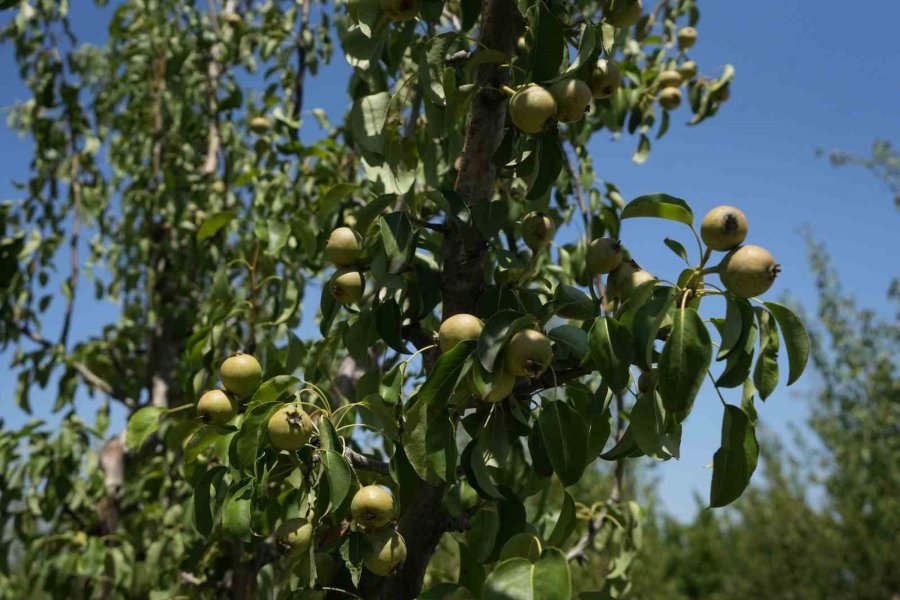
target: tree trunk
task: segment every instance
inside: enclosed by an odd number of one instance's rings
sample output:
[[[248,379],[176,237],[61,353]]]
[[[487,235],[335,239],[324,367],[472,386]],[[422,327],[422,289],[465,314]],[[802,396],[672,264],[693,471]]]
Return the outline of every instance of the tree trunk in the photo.
[[[499,68],[494,64],[485,64],[478,69],[477,82],[482,89],[471,102],[461,166],[455,188],[467,206],[490,201],[496,177],[496,169],[491,159],[502,140],[506,114],[506,96],[498,90],[508,82],[508,68]],[[426,568],[442,535],[450,528],[450,520],[441,507],[444,488],[423,484],[410,505],[406,507],[399,523],[399,530],[406,540],[408,551],[406,563],[399,572],[384,580],[374,597],[383,600],[405,600],[417,598],[420,593]],[[477,300],[485,286],[485,258],[488,246],[485,238],[474,226],[458,227],[448,217],[442,269],[443,314],[444,319],[458,313],[474,313]],[[499,50],[511,57],[515,46],[515,26],[518,13],[514,0],[482,0],[481,40],[485,47]]]

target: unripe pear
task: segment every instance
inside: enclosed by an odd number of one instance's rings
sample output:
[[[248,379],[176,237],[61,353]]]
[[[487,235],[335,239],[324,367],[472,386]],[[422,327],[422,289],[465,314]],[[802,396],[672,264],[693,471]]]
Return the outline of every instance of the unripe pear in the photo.
[[[749,298],[760,295],[770,289],[780,271],[780,266],[768,251],[758,246],[752,245],[745,245],[731,251],[722,262],[719,269],[720,278],[727,291],[740,298]]]
[[[375,575],[386,576],[391,574],[404,564],[407,554],[407,550],[404,538],[395,529],[385,528],[371,533],[366,536],[366,540],[371,550],[364,562],[365,567]]]
[[[694,46],[697,39],[697,30],[693,27],[683,27],[678,31],[677,36],[678,45],[680,49],[685,50]]]
[[[197,404],[197,412],[202,422],[218,426],[222,426],[232,419],[236,413],[234,402],[223,390],[211,390],[204,393],[200,398]]]
[[[509,112],[510,118],[515,126],[524,133],[535,134],[541,133],[555,125],[557,113],[557,104],[552,94],[543,87],[536,85],[531,85],[516,92],[509,100]]]
[[[510,339],[506,348],[505,360],[506,368],[512,375],[521,376],[536,377],[540,375],[550,366],[552,359],[552,349],[550,340],[542,333],[534,329],[525,329],[515,333]]]
[[[276,539],[281,546],[293,553],[298,554],[302,554],[308,551],[312,540],[313,528],[313,524],[305,518],[297,518],[285,519],[276,531]]]
[[[585,258],[585,265],[589,273],[594,275],[608,273],[618,268],[622,261],[623,257],[621,244],[618,241],[611,238],[600,238],[592,241],[587,248]]]
[[[555,234],[556,228],[554,221],[544,212],[535,211],[528,214],[523,218],[522,225],[522,237],[524,242],[532,251],[536,252],[550,245]]]
[[[638,22],[642,16],[642,0],[607,0],[604,9],[604,17],[607,22],[617,28],[625,28],[630,27]]]
[[[609,273],[607,280],[607,295],[612,298],[627,299],[640,286],[648,282],[656,279],[653,275],[642,269],[633,261],[624,262],[616,269]]]
[[[660,88],[679,87],[682,83],[682,76],[678,71],[669,69],[670,70],[665,70],[660,73],[657,79],[657,83]]]
[[[226,390],[241,398],[246,399],[251,397],[259,387],[261,381],[262,371],[261,366],[253,355],[241,353],[236,353],[225,360],[220,367],[220,377]]]
[[[706,245],[713,250],[720,251],[730,250],[744,242],[748,232],[748,221],[743,211],[731,206],[723,205],[710,210],[704,217],[701,223],[701,238]]]
[[[695,61],[688,60],[683,63],[679,66],[678,70],[684,80],[688,80],[693,79],[696,75],[698,71],[697,65]]]
[[[421,4],[421,0],[380,0],[380,5],[382,10],[387,16],[391,20],[395,22],[404,22],[412,19],[416,17],[420,10]]]
[[[260,134],[268,132],[271,124],[267,118],[260,116],[250,118],[249,125],[252,132]]]
[[[210,191],[217,194],[221,194],[226,192],[226,187],[225,183],[221,180],[216,179],[210,186]]]
[[[456,345],[465,340],[477,340],[480,335],[483,328],[483,324],[481,320],[474,316],[469,314],[457,314],[450,317],[443,322],[439,329],[439,343],[442,352],[446,353],[453,349]]]
[[[359,261],[362,252],[363,242],[361,235],[349,227],[338,227],[332,231],[326,243],[325,250],[325,255],[329,261],[337,266],[342,267],[354,264]]]
[[[619,87],[621,83],[621,72],[618,66],[614,61],[600,58],[590,78],[589,83],[593,98],[597,99],[608,97],[614,93]]]
[[[680,89],[676,87],[668,87],[659,91],[658,98],[659,103],[665,110],[672,110],[676,109],[680,106],[682,99],[682,95]]]
[[[588,84],[579,79],[571,78],[558,81],[551,86],[549,91],[553,96],[557,104],[557,121],[565,123],[576,122],[582,118],[590,106],[592,99],[592,91]]]
[[[274,448],[291,452],[295,451],[306,445],[313,433],[313,424],[311,418],[300,406],[289,405],[278,409],[269,419],[267,425],[267,432],[269,440]]]
[[[382,527],[389,523],[395,516],[395,509],[393,496],[383,487],[376,485],[369,485],[358,489],[351,502],[351,514],[353,519],[359,527],[365,530],[374,530]]]
[[[349,268],[344,268],[337,271],[332,277],[329,284],[329,289],[331,294],[335,301],[343,305],[350,305],[358,302],[362,299],[365,287],[365,281],[361,272],[355,269]]]

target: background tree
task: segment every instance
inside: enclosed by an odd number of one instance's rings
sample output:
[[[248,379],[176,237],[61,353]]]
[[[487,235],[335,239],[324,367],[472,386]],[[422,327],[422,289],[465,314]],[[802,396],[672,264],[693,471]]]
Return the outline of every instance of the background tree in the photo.
[[[14,108],[11,120],[35,145],[22,200],[2,206],[0,344],[12,348],[19,406],[28,412],[33,389],[56,385],[55,410],[69,413],[54,434],[37,422],[3,436],[2,593],[16,596],[167,597],[178,594],[240,598],[303,595],[310,586],[368,598],[416,598],[439,542],[455,543],[461,560],[456,578],[426,592],[434,597],[571,597],[570,565],[604,549],[607,569],[590,583],[612,597],[626,593],[641,537],[641,508],[628,494],[624,459],[647,454],[662,460],[677,456],[681,430],[712,357],[711,338],[697,311],[704,296],[722,294],[711,280],[711,250],[729,250],[747,235],[742,213],[729,209],[697,230],[688,203],[661,193],[625,202],[614,184],[598,180],[585,144],[600,129],[637,135],[636,162],[647,160],[651,133],[663,137],[684,90],[694,125],[714,115],[729,97],[730,66],[715,79],[700,74],[686,54],[696,38],[697,6],[692,0],[662,1],[645,13],[637,0],[598,2],[355,2],[344,5],[291,1],[199,3],[170,0],[128,0],[114,5],[104,46],[77,42],[64,2],[22,3],[4,31],[33,97]],[[767,253],[749,245],[729,255],[721,275],[730,290],[718,358],[725,362],[717,387],[742,387],[740,406],[724,402],[723,445],[715,457],[711,503],[724,506],[742,493],[756,465],[754,393],[768,397],[778,380],[779,328],[789,357],[789,383],[806,364],[807,338],[795,315],[775,303],[752,305],[745,297],[765,292],[778,268]],[[699,254],[693,261],[680,241],[665,241],[688,265],[680,275],[653,278],[617,242],[625,218],[660,217],[692,228]],[[326,134],[316,142],[300,138],[305,79],[331,58],[335,34],[354,71],[347,85],[351,108],[338,125],[313,110]],[[120,303],[119,320],[86,339],[71,339],[76,297],[91,282],[95,299]],[[131,414],[127,435],[107,437],[107,403],[92,427],[70,414],[79,388],[119,403]],[[590,486],[576,504],[574,487],[597,456],[616,465],[607,500]],[[299,338],[303,302],[319,284],[319,338]],[[441,323],[459,314],[477,317],[480,335],[452,329],[435,339]],[[357,491],[375,482],[392,488],[386,507],[357,500]],[[578,218],[584,234],[549,251],[555,229]],[[217,373],[232,396],[206,397],[195,413],[195,401],[217,385]],[[397,506],[397,531],[373,525]],[[384,539],[405,540],[405,552],[378,549]],[[221,366],[230,353],[243,350],[237,372]],[[61,256],[69,259],[63,282],[55,275]]]

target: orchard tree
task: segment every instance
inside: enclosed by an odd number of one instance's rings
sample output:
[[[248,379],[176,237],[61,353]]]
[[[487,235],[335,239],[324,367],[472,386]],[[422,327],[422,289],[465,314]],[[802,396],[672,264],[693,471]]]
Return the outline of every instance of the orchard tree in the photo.
[[[64,1],[24,0],[2,3],[13,8],[3,32],[32,96],[14,107],[9,121],[34,143],[20,199],[2,204],[0,343],[9,351],[21,410],[64,413],[58,427],[36,420],[3,435],[0,512],[0,594],[12,597],[203,597],[522,598],[621,597],[628,592],[631,562],[640,548],[641,507],[625,495],[625,463],[636,457],[678,458],[683,424],[705,379],[711,378],[723,405],[722,445],[713,458],[710,505],[725,506],[745,489],[757,463],[755,398],[767,399],[778,385],[781,343],[788,355],[787,384],[797,381],[806,363],[809,343],[801,322],[786,307],[755,299],[771,287],[780,268],[767,250],[746,243],[750,221],[740,209],[724,205],[698,220],[687,202],[661,192],[626,202],[615,184],[598,179],[587,147],[596,134],[636,135],[635,161],[643,163],[674,117],[697,124],[715,115],[730,96],[731,66],[712,78],[690,59],[700,14],[694,0],[567,2],[544,0],[356,0],[335,5],[304,0],[126,0],[89,9],[110,19],[103,46],[78,42]],[[673,239],[660,240],[687,264],[681,272],[651,275],[628,249],[627,222],[637,218],[665,218],[696,253]],[[352,68],[344,117],[304,108],[304,89],[336,51]],[[101,331],[77,335],[79,296],[88,294],[121,310]],[[441,542],[455,544],[461,564],[452,581],[427,587],[429,562]],[[610,497],[572,497],[584,473],[604,463],[614,465]],[[597,590],[573,590],[571,571],[595,552],[609,557]],[[85,391],[102,399],[93,426],[73,414]],[[130,416],[127,431],[108,438],[110,402],[123,406]],[[32,407],[33,392],[52,388],[53,406]],[[325,134],[312,141],[300,126],[312,117]],[[701,303],[714,295],[723,314],[701,315]],[[316,315],[318,333],[300,336],[301,322]],[[556,231],[571,223],[581,232],[567,240]]]

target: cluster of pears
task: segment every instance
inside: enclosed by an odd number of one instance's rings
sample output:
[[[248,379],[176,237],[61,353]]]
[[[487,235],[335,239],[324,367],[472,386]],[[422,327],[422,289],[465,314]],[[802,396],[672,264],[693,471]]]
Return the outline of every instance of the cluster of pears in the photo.
[[[237,401],[250,399],[261,384],[262,370],[260,364],[253,355],[237,352],[225,360],[220,367],[219,373],[224,389],[216,389],[205,392],[200,398],[197,405],[197,412],[199,417],[204,423],[218,426],[222,426],[229,422],[237,413]]]
[[[351,502],[351,515],[356,528],[364,534],[369,550],[363,564],[369,571],[379,576],[390,575],[404,564],[407,553],[406,544],[402,535],[389,525],[395,516],[395,508],[393,496],[380,485],[368,485],[358,489]],[[300,558],[307,553],[313,543],[315,530],[313,519],[305,517],[295,517],[284,520],[275,532],[277,543],[287,554]],[[341,567],[329,552],[319,551],[314,554],[318,584],[329,586]],[[307,562],[303,559],[300,564],[305,566]]]
[[[748,233],[748,221],[744,213],[735,207],[724,205],[713,209],[706,214],[701,223],[701,237],[708,250],[727,252],[725,258],[713,270],[717,272],[726,290],[738,298],[749,298],[763,294],[770,289],[780,271],[780,266],[768,251],[756,245],[742,245]],[[653,275],[642,269],[634,260],[624,261],[622,247],[618,241],[610,238],[600,238],[592,241],[586,250],[585,265],[588,272],[595,275],[607,274],[607,295],[615,300],[629,297],[634,290],[643,284],[656,279]]]
[[[361,235],[350,227],[343,226],[337,228],[332,231],[326,243],[325,250],[326,259],[338,268],[329,281],[329,291],[336,302],[343,305],[353,305],[362,299],[365,289],[365,280],[362,272],[359,267],[363,256],[363,239]]]
[[[406,546],[403,538],[395,529],[386,526],[394,519],[395,511],[393,496],[381,486],[370,485],[361,488],[354,496],[351,503],[351,515],[359,530],[366,533],[366,539],[371,551],[363,563],[370,571],[381,576],[390,574],[402,565],[406,557]],[[203,394],[198,402],[197,411],[203,422],[219,426],[226,425],[237,413],[237,399],[250,399],[261,384],[262,370],[258,361],[251,354],[237,353],[224,360],[219,372],[225,390],[212,390]],[[305,446],[315,433],[313,421],[299,403],[289,403],[275,411],[270,417],[266,426],[268,439],[272,447],[280,451],[294,452]],[[297,517],[284,520],[276,532],[276,538],[281,546],[296,557],[308,551],[314,532],[313,521],[307,518]],[[340,568],[338,564],[329,553],[317,552],[315,556],[317,580],[326,586]]]
[[[621,83],[621,73],[617,65],[612,61],[600,59],[589,77],[585,81],[571,76],[555,82],[546,87],[536,84],[529,84],[514,92],[509,101],[509,115],[512,122],[520,131],[530,134],[539,134],[552,128],[557,123],[573,123],[581,119],[589,109],[593,100],[610,96],[618,89]]]

